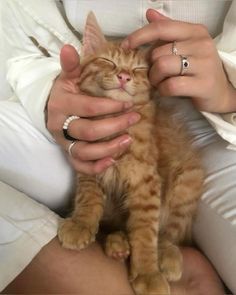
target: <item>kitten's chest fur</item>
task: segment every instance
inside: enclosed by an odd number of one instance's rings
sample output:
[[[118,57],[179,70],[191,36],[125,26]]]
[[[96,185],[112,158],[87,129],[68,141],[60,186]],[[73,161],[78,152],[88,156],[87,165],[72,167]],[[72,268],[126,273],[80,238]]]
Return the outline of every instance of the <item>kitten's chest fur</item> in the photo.
[[[103,214],[102,224],[106,226],[107,223],[112,230],[125,228],[126,223],[129,213],[127,209],[127,204],[129,196],[129,185],[138,182],[142,174],[139,170],[144,165],[152,165],[154,169],[156,169],[157,159],[157,149],[154,139],[154,127],[155,103],[152,101],[138,109],[141,116],[141,119],[139,123],[129,129],[129,133],[133,140],[132,144],[128,151],[119,158],[114,165],[109,168],[103,173],[96,177],[104,191],[105,199],[104,216]]]

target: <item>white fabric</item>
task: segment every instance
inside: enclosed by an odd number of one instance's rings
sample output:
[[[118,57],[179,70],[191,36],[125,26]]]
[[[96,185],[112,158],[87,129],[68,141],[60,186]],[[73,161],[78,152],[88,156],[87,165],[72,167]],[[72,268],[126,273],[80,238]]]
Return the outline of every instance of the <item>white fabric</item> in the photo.
[[[0,290],[4,288],[30,261],[40,248],[56,235],[56,230],[58,217],[45,207],[38,203],[42,203],[53,210],[59,211],[68,204],[73,188],[73,172],[68,163],[64,154],[55,143],[46,129],[43,114],[45,103],[53,81],[60,70],[58,54],[63,43],[71,43],[79,51],[80,43],[66,25],[58,9],[59,3],[51,0],[21,0],[0,0],[1,24],[0,30],[1,38],[0,63],[8,59],[8,80],[12,88],[2,79],[1,84],[1,95],[12,93],[12,101],[0,101],[0,179],[25,194],[21,194],[0,182],[0,253],[0,262],[4,256],[4,264],[0,263]],[[200,114],[194,111],[189,100],[175,100],[181,114],[185,116],[191,131],[194,135],[194,143],[200,147],[203,153],[203,158],[207,171],[207,190],[202,199],[195,230],[196,239],[203,250],[209,256],[229,288],[236,293],[236,286],[234,278],[235,268],[236,204],[234,180],[236,171],[236,153],[226,149],[227,143],[218,137],[214,130]],[[186,18],[199,21],[196,7],[200,7],[200,1],[186,1],[191,9],[177,10],[177,1],[141,1],[139,6],[130,11],[132,17],[129,22],[125,21],[127,4],[132,5],[136,1],[111,1],[95,1],[78,1],[77,2],[87,6],[83,10],[84,16],[88,9],[101,7],[105,10],[113,2],[112,11],[116,11],[116,17],[110,15],[113,25],[112,32],[117,30],[116,24],[125,24],[131,31],[145,22],[144,13],[146,8],[158,6],[164,14],[181,19]],[[234,0],[224,24],[224,33],[216,39],[219,50],[230,79],[234,84],[236,69],[235,50],[236,46],[235,21],[236,0]],[[203,7],[206,14],[202,21],[207,22],[207,13],[211,13],[208,26],[214,36],[222,27],[223,18],[231,1],[204,1]],[[233,128],[228,139],[227,127],[234,128],[231,124],[225,128],[221,115],[210,114],[211,125],[217,117],[216,126],[230,143],[235,139],[236,133]],[[47,59],[27,36],[32,36],[52,55]],[[224,235],[216,229],[224,223]],[[64,0],[66,7],[75,0]],[[211,233],[214,239],[212,244],[208,238]],[[220,17],[220,21],[214,22],[214,18]],[[1,72],[6,67],[0,65]],[[13,251],[16,255],[11,259]],[[4,71],[1,77],[6,77]],[[37,239],[32,233],[37,233]],[[175,103],[173,97],[170,102]],[[214,10],[211,5],[218,8]],[[174,11],[179,11],[177,16]],[[226,256],[230,252],[231,256]]]
[[[42,1],[38,0],[31,1],[25,0],[2,0],[0,4],[2,24],[1,24],[3,37],[4,51],[4,56],[8,55],[7,66],[7,79],[15,94],[14,98],[20,101],[26,110],[35,126],[46,136],[51,140],[52,139],[45,126],[44,109],[53,81],[60,71],[59,52],[64,43],[71,43],[75,48],[79,49],[80,43],[66,25],[57,7],[56,2],[48,0],[44,0],[44,5],[42,5]],[[47,49],[51,56],[50,58],[46,58],[30,39],[31,36],[35,38],[41,46]],[[45,13],[45,6],[48,13]]]
[[[75,29],[82,33],[84,29],[87,15],[91,9],[94,12],[103,31],[106,35],[113,36],[125,36],[138,28],[142,27],[148,23],[146,16],[146,11],[149,7],[155,9],[173,19],[196,23],[204,24],[208,29],[211,35],[214,37],[221,33],[225,16],[231,4],[232,0],[227,1],[191,0],[159,0],[155,1],[141,0],[123,1],[109,0],[111,1],[103,0],[90,0],[88,5],[88,0],[63,0],[67,16],[70,22]]]
[[[236,113],[226,113],[228,114],[224,114],[222,115],[225,121],[229,122],[231,124],[236,126]]]
[[[54,143],[50,144],[47,138],[38,130],[34,127],[23,107],[19,102],[4,101],[0,101],[0,122],[1,138],[0,161],[0,179],[8,184],[30,196],[40,202],[45,202],[45,198],[47,198],[46,204],[52,209],[57,211],[66,206],[72,193],[73,187],[73,173],[72,169],[68,164],[63,151]]]

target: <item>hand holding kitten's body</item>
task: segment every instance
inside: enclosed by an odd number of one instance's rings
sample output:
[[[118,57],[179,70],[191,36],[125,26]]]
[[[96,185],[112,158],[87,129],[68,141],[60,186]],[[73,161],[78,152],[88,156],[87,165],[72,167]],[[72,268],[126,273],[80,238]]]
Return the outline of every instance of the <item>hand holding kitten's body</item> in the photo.
[[[78,174],[77,179],[77,191],[74,210],[71,217],[65,220],[59,231],[59,237],[64,247],[72,249],[82,249],[94,241],[100,224],[104,225],[109,228],[110,233],[106,239],[105,248],[106,253],[112,257],[125,258],[130,254],[130,279],[136,294],[169,294],[169,287],[167,281],[177,280],[181,277],[182,269],[182,257],[177,245],[189,238],[192,220],[196,210],[197,202],[201,194],[203,175],[198,158],[193,152],[183,129],[179,123],[174,121],[169,111],[160,105],[151,97],[151,87],[147,77],[148,64],[144,52],[137,50],[125,50],[119,47],[119,44],[107,43],[95,21],[94,17],[90,15],[87,24],[87,29],[84,39],[84,53],[79,84],[82,91],[95,96],[106,96],[116,100],[132,101],[141,116],[140,122],[129,128],[128,133],[133,138],[133,142],[129,150],[118,158],[115,164],[105,171],[94,176]]]

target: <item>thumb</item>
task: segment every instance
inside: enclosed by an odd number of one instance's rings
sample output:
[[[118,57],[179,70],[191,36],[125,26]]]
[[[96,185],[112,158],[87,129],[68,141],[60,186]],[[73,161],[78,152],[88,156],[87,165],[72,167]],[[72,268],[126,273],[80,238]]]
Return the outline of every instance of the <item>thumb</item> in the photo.
[[[80,59],[79,55],[76,50],[73,46],[67,44],[62,47],[60,54],[60,58],[61,68],[62,70],[60,76],[62,78],[68,79],[72,78],[78,78],[78,77],[80,73]]]
[[[162,14],[156,10],[152,9],[148,9],[146,13],[146,17],[150,24],[150,22],[153,22],[159,20],[166,20],[171,19],[167,17]]]

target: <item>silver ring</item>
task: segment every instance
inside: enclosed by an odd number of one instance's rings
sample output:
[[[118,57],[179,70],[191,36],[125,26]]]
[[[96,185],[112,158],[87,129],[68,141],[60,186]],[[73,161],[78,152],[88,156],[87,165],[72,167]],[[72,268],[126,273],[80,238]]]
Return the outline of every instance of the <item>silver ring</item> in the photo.
[[[68,152],[69,156],[73,157],[72,156],[72,148],[76,143],[78,141],[72,141],[69,146],[68,148]]]
[[[75,115],[72,116],[69,116],[65,121],[63,125],[63,134],[65,138],[66,139],[72,141],[76,140],[76,138],[74,138],[68,134],[68,128],[70,123],[74,120],[80,119],[81,118]]]
[[[176,42],[175,40],[172,44],[172,53],[173,55],[177,55],[178,49],[177,51]]]
[[[190,64],[186,56],[184,56],[180,55],[181,65],[180,75],[183,76],[186,72],[190,65]]]

